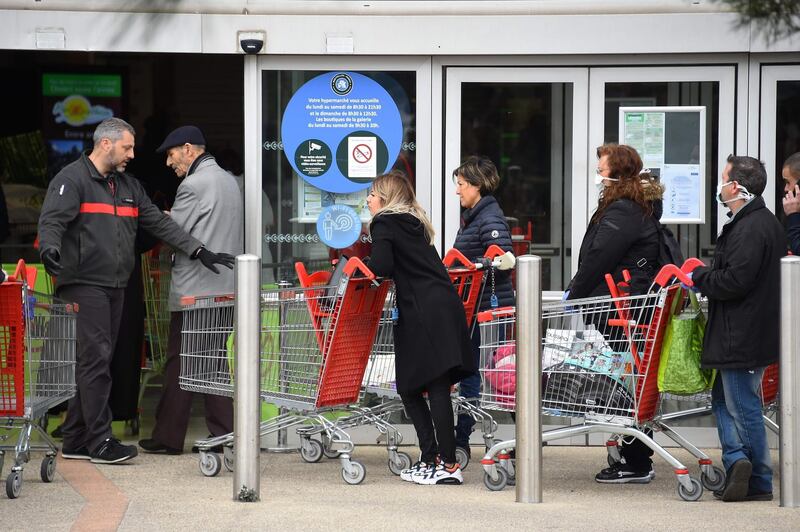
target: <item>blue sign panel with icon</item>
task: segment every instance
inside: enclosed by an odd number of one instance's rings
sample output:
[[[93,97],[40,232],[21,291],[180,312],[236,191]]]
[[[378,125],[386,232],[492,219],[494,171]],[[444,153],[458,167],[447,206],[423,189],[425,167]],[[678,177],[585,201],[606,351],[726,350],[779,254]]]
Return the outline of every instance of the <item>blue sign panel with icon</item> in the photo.
[[[375,177],[389,170],[400,153],[403,131],[401,115],[393,98],[379,83],[368,77],[354,72],[329,72],[313,78],[300,87],[290,100],[283,115],[281,134],[286,157],[293,169],[308,183],[322,190],[334,193],[350,193],[368,188]]]
[[[356,211],[347,205],[335,204],[330,206],[323,208],[317,221],[317,231],[321,241],[325,244],[332,248],[339,249],[345,248],[353,244],[359,237],[361,230],[361,221]]]

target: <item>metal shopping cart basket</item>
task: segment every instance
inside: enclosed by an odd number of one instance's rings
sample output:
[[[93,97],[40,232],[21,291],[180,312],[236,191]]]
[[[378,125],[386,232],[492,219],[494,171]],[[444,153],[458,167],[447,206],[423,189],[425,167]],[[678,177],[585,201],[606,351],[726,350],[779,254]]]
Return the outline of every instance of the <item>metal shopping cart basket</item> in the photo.
[[[693,395],[678,395],[667,393],[660,393],[658,413],[651,422],[651,427],[669,438],[696,458],[701,471],[701,482],[705,488],[712,491],[722,488],[725,483],[725,471],[714,465],[709,456],[679,433],[672,427],[671,422],[706,416],[712,414],[711,401],[711,391],[707,390]],[[778,404],[778,365],[774,364],[766,368],[762,378],[761,391],[763,415],[765,426],[779,436],[779,428],[775,420]],[[611,466],[621,459],[618,447],[619,435],[614,435],[607,441],[608,461]],[[682,265],[681,271],[688,272],[703,264],[699,259],[691,258]],[[707,306],[707,300],[701,299],[701,307],[705,310]],[[610,286],[613,292],[614,287]]]
[[[6,493],[9,498],[17,498],[21,493],[24,466],[30,459],[30,451],[45,451],[45,456],[41,462],[40,475],[43,482],[52,482],[55,474],[58,447],[37,421],[51,408],[69,399],[75,394],[76,320],[77,306],[28,289],[35,281],[35,268],[26,268],[23,261],[19,261],[15,275],[0,286],[0,471],[2,471],[5,453],[13,451],[14,461],[6,481]],[[4,444],[16,429],[18,435],[15,444]],[[32,443],[32,433],[37,433],[43,443]]]
[[[382,315],[363,383],[364,392],[372,394],[382,400],[379,405],[368,407],[354,407],[352,415],[341,418],[336,422],[341,426],[373,425],[385,436],[389,458],[388,463],[390,471],[397,475],[412,464],[408,453],[398,451],[398,446],[402,441],[402,435],[389,421],[390,414],[404,410],[396,390],[393,327],[394,291],[390,289]],[[484,273],[487,267],[500,265],[498,258],[506,254],[498,246],[490,246],[486,254],[488,260],[484,263],[473,263],[457,250],[451,249],[445,255],[443,262],[453,285],[462,301],[468,325],[473,323],[476,309],[484,286]],[[454,413],[467,413],[480,423],[485,441],[493,442],[497,424],[488,412],[460,396],[453,395]],[[464,470],[469,462],[469,452],[459,446],[456,450],[457,459]],[[304,270],[298,273],[302,284],[307,284],[309,280],[304,280]],[[317,272],[321,279],[325,278],[326,272]],[[325,454],[329,454],[323,438],[323,447]]]
[[[679,293],[679,286],[671,281],[691,282],[677,266],[667,265],[659,272],[650,293],[644,295],[582,299],[543,305],[542,372],[542,414],[551,416],[581,419],[582,423],[543,432],[543,442],[596,432],[618,434],[638,438],[672,466],[678,479],[678,493],[683,500],[698,500],[704,489],[699,480],[689,476],[688,471],[679,461],[643,432],[652,422],[657,413],[659,398],[657,376],[663,338],[672,301]],[[515,337],[513,327],[513,309],[501,313],[482,314],[479,318],[482,329],[481,371],[483,388],[481,404],[488,408],[513,410],[515,406]],[[514,441],[496,443],[481,460],[485,470],[484,483],[490,490],[502,489],[508,482],[509,473],[497,460],[497,455],[515,446]]]
[[[287,409],[286,413],[260,424],[261,436],[304,423],[321,426],[337,452],[342,466],[342,477],[349,485],[362,482],[366,472],[362,464],[349,458],[354,447],[348,434],[324,415],[359,402],[361,395],[361,384],[389,284],[378,281],[359,259],[351,258],[347,263],[341,280],[337,285],[291,288],[263,291],[261,295],[261,397],[265,401]],[[233,298],[228,296],[187,298],[184,307],[180,386],[189,391],[232,395],[235,358],[230,353],[228,338],[233,330]],[[196,442],[201,451],[200,469],[207,476],[217,475],[221,467],[219,456],[208,450],[218,445],[233,446],[233,434]],[[300,452],[308,462],[322,453],[321,443],[311,439],[302,442]],[[232,461],[226,455],[225,466],[232,470]]]

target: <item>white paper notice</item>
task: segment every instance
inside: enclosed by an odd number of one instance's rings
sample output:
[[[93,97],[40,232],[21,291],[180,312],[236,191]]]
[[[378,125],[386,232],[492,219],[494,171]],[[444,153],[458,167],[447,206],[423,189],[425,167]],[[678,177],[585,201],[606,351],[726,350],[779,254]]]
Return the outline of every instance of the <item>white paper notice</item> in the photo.
[[[348,176],[351,178],[373,178],[377,176],[377,139],[374,137],[348,137]]]
[[[661,223],[674,223],[695,222],[700,220],[701,182],[699,164],[667,164],[662,167],[660,181],[665,186],[664,203],[664,211]]]

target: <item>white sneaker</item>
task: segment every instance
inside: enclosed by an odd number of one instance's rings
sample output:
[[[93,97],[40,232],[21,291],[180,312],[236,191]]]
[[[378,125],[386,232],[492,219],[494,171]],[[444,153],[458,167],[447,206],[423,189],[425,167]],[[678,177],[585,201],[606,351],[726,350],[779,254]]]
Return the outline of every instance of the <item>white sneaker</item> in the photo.
[[[458,485],[463,484],[463,477],[459,463],[455,465],[451,468],[447,468],[442,463],[424,474],[417,475],[413,477],[413,481],[418,484],[425,485],[448,484],[453,484]]]
[[[400,476],[401,480],[412,482],[414,475],[428,470],[429,466],[426,462],[418,461],[409,468],[401,471]]]

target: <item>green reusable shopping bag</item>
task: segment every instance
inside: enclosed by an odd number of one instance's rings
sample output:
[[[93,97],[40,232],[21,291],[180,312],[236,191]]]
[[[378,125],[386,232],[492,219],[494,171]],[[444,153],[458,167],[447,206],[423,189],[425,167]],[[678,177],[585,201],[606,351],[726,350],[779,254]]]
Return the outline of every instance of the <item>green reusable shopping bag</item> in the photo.
[[[702,370],[700,367],[706,319],[700,308],[696,295],[689,290],[690,306],[678,313],[675,312],[677,304],[683,299],[676,294],[663,342],[658,375],[658,383],[659,391],[678,395],[691,395],[710,389],[714,378],[714,370]]]

